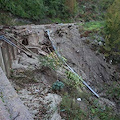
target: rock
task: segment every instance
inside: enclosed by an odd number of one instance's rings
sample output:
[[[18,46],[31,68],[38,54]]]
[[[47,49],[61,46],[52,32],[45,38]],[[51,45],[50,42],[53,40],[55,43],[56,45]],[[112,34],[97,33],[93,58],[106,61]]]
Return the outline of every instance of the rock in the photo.
[[[60,113],[59,115],[57,111],[56,110],[54,114],[53,114],[51,119],[49,120],[61,120],[61,118]]]
[[[38,34],[34,33],[32,33],[32,34],[28,36],[28,45],[33,46],[38,46],[39,44],[39,38]],[[33,43],[33,41],[34,41],[34,42]]]
[[[89,112],[87,105],[84,101],[79,101],[81,102],[77,101],[78,105],[79,105],[81,110],[86,113],[88,114],[88,110]]]
[[[104,110],[106,107],[109,107],[113,109],[114,110],[116,110],[116,104],[108,99],[100,97],[98,100],[98,101],[97,105],[101,106]],[[94,97],[90,97],[89,99],[91,102],[95,101],[95,98]]]
[[[13,62],[12,65],[12,69],[27,69],[28,66],[16,63],[17,62]]]
[[[39,64],[39,60],[36,58],[30,58],[23,53],[22,53],[19,59],[19,64],[24,65],[29,67],[29,66],[34,68],[34,67],[39,65],[38,62]]]
[[[96,116],[92,119],[95,120],[99,120],[101,119],[97,116]]]
[[[43,44],[44,42],[44,32],[45,31],[41,30],[37,33],[39,37],[39,44]]]
[[[108,99],[104,98],[100,98],[99,103],[101,106],[105,106],[112,107],[114,110],[116,107],[115,103],[111,101]]]
[[[0,120],[10,120],[10,115],[7,110],[5,106],[4,101],[2,101],[3,97],[2,99],[0,94]]]
[[[49,108],[50,106],[49,112],[51,117],[50,120],[61,120],[61,117],[59,113],[58,112],[58,107],[60,104],[60,103],[62,100],[61,96],[57,95],[58,94],[53,94],[49,93],[45,98],[45,101],[43,101],[49,103],[50,101]]]

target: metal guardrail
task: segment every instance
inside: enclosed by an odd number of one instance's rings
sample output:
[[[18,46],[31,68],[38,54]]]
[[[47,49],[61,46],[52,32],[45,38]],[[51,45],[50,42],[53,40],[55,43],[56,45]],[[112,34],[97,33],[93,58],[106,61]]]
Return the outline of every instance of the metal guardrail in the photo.
[[[2,34],[0,37],[0,65],[5,73],[6,73],[7,76],[10,76],[10,72],[12,64],[12,61],[16,59],[17,51],[18,50],[14,47],[15,45],[16,44],[10,41],[6,39],[8,38],[5,38]]]

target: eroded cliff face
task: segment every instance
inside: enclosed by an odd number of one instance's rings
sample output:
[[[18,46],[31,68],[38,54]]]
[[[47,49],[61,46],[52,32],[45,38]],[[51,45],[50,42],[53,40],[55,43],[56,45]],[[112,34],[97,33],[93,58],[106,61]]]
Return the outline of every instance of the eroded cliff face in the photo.
[[[65,68],[60,68],[55,71],[51,70],[48,66],[46,67],[41,67],[39,60],[33,55],[48,56],[52,52],[54,52],[54,50],[46,32],[49,28],[51,39],[58,52],[66,59],[68,64],[83,78],[92,89],[100,95],[100,97],[98,100],[101,105],[110,106],[114,109],[113,112],[118,112],[120,108],[119,102],[119,98],[115,98],[114,95],[111,97],[107,94],[108,88],[112,87],[114,83],[120,84],[119,81],[118,74],[115,70],[113,66],[107,63],[106,62],[102,54],[96,54],[96,52],[91,49],[91,44],[86,44],[86,40],[91,38],[85,37],[80,38],[81,34],[79,31],[79,25],[72,23],[74,24],[60,24],[38,25],[31,25],[15,27],[10,29],[9,28],[4,30],[3,34],[10,36],[14,36],[22,44],[28,49],[30,50],[33,57],[32,58],[26,55],[26,54],[19,50],[17,60],[13,64],[13,77],[11,77],[11,82],[17,90],[20,97],[24,103],[29,109],[35,120],[36,119],[41,119],[60,120],[62,119],[60,115],[59,106],[62,99],[60,93],[58,95],[54,93],[51,89],[52,84],[57,80],[60,80],[64,82],[65,74]],[[88,98],[91,103],[95,98],[93,94],[92,97]],[[18,43],[17,43],[20,48],[24,49],[24,47]],[[90,91],[85,87],[85,92],[90,93]],[[83,107],[88,105],[83,101]],[[8,31],[9,29],[9,33],[4,31]]]

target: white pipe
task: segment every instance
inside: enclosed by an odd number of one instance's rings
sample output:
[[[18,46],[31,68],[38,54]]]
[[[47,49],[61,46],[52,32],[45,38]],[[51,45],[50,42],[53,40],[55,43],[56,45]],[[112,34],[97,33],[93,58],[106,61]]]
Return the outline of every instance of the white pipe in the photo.
[[[73,68],[70,67],[62,57],[57,50],[52,41],[50,35],[50,31],[48,30],[46,30],[47,33],[50,41],[52,44],[53,48],[55,51],[57,55],[64,63],[69,69],[69,70],[77,76],[79,77],[79,78],[83,83],[95,96],[99,98],[100,97],[87,83],[82,79],[83,78],[79,76],[73,69]]]

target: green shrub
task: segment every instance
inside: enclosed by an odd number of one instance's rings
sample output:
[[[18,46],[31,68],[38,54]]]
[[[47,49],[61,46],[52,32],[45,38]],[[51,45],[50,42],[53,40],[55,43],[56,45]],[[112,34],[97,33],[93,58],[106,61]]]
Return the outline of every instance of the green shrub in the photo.
[[[119,56],[120,58],[120,2],[119,0],[115,0],[113,4],[111,5],[107,11],[106,18],[106,25],[105,30],[106,34],[105,49],[106,50],[108,54],[106,55],[110,57],[110,56],[114,59],[112,60],[117,60],[118,58]]]
[[[25,18],[29,18],[36,19],[36,20],[43,17],[44,16],[45,8],[43,4],[43,0],[33,0],[35,1],[31,0],[27,0],[23,1],[17,0],[13,1],[15,0],[1,0],[0,3],[1,4],[0,7],[1,8],[5,10],[9,11],[15,15]]]
[[[65,1],[63,0],[22,0],[24,1],[18,0],[0,0],[0,9],[11,12],[13,14],[23,18],[29,18],[34,20],[38,20],[45,17],[51,17],[49,18],[58,17],[66,17],[70,14],[67,13],[67,7],[65,7]]]
[[[46,10],[46,15],[53,18],[54,17],[59,17],[59,18],[67,16],[66,17],[70,14],[68,13],[67,12],[67,7],[65,5],[65,0],[44,0],[44,5],[47,6],[47,10],[46,8],[47,12]]]
[[[96,30],[97,31],[104,27],[105,22],[103,21],[90,21],[92,22],[87,22],[81,26],[83,26],[85,28],[83,29],[88,31],[89,29],[89,31]]]
[[[66,71],[66,75],[68,80],[66,82],[67,85],[72,88],[77,88],[78,86],[83,87],[84,86],[81,80],[82,78],[81,76],[81,79],[79,78],[80,77],[70,71]]]
[[[100,6],[100,10],[105,10],[106,11],[113,2],[115,0],[100,0],[99,2]]]
[[[0,25],[14,25],[14,21],[12,17],[8,14],[3,12],[1,12],[0,15]]]
[[[66,96],[65,94],[62,98],[62,101],[60,107],[61,114],[65,115],[62,117],[66,120],[87,120],[87,118],[86,113],[82,110],[80,108],[78,103],[76,103],[75,99],[74,99],[70,96],[66,94]]]
[[[52,58],[50,58],[46,56],[45,57],[41,57],[40,60],[39,58],[41,66],[46,67],[48,67],[54,70],[56,70],[56,61]]]
[[[63,89],[64,85],[64,83],[58,80],[54,83],[53,82],[52,89],[54,91],[61,91]]]
[[[103,20],[105,12],[106,12],[107,8],[111,5],[114,0],[80,0],[78,1],[79,3],[79,14],[80,20],[85,20],[83,21],[88,22],[92,20],[98,20],[96,21]]]

